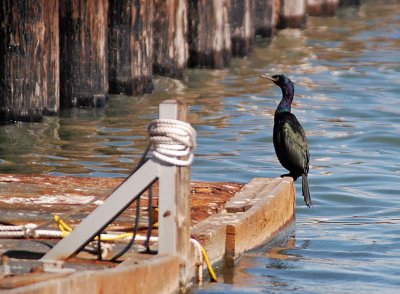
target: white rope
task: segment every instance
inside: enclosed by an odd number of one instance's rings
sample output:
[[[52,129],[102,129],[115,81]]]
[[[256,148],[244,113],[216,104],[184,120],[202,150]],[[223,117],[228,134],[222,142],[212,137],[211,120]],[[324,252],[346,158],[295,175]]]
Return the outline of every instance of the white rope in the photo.
[[[196,146],[196,132],[190,124],[182,121],[171,119],[156,119],[150,123],[148,130],[153,151],[153,156],[162,162],[178,166],[187,166],[191,164],[194,156],[193,152]],[[182,159],[182,157],[187,157],[187,159]]]
[[[25,238],[29,237],[36,238],[63,238],[63,233],[58,230],[34,230],[32,235],[32,232],[27,231],[27,228],[33,228],[37,226],[34,224],[26,224],[28,225],[14,226],[0,226],[0,238]],[[191,238],[190,241],[193,245],[195,249],[195,265],[196,263],[198,273],[197,274],[199,284],[201,284],[203,277],[203,270],[204,260],[202,252],[200,243],[195,239]],[[136,235],[134,240],[141,241],[147,241],[147,236]],[[110,234],[101,234],[101,238],[105,238],[114,236],[116,235]],[[149,241],[154,242],[158,242],[158,237],[151,236]],[[131,239],[131,236],[123,239]],[[105,249],[110,250],[109,247]],[[6,227],[9,229],[6,231]],[[19,228],[19,230],[16,229]]]
[[[204,262],[202,252],[200,243],[195,239],[191,238],[190,241],[194,246],[195,250],[195,257],[197,268],[197,273],[198,281],[199,285],[201,285],[203,278],[203,266]]]
[[[0,231],[0,238],[30,238],[28,237],[38,238],[42,237],[43,238],[61,238],[62,236],[62,232],[60,231],[46,230],[36,230],[32,232],[24,230],[19,230],[21,231]]]
[[[0,238],[26,238],[30,237],[37,238],[62,238],[63,234],[60,230],[36,230],[32,233],[28,232],[23,228],[25,226],[10,226],[10,230],[5,231],[3,227],[0,233]],[[135,240],[142,241],[147,241],[147,236],[136,235]],[[116,236],[116,234],[101,234],[101,238],[107,238]],[[154,242],[158,242],[158,237],[151,236],[148,241]],[[122,239],[129,240],[133,237],[129,236]],[[16,227],[21,227],[21,230],[16,230]],[[2,226],[5,227],[7,226]]]
[[[18,231],[23,230],[36,228],[37,226],[38,225],[31,223],[29,223],[25,225],[15,225],[17,226],[9,225],[1,225],[0,227],[0,231]]]

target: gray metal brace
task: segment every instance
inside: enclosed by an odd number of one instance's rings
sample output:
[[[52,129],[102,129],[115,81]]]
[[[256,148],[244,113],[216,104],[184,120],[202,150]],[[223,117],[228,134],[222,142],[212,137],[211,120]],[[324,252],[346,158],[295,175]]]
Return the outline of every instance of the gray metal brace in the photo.
[[[103,204],[98,207],[88,216],[66,237],[59,242],[46,254],[41,259],[41,261],[63,260],[69,257],[81,249],[97,235],[119,215],[149,187],[158,177],[159,184],[159,253],[170,254],[177,255],[177,236],[178,234],[177,219],[176,187],[178,184],[176,180],[177,167],[169,164],[161,163],[154,159],[150,159],[133,174],[122,183],[106,200]],[[174,100],[168,100],[160,104],[160,118],[174,119],[178,119],[178,103]],[[180,220],[188,223],[190,220]]]

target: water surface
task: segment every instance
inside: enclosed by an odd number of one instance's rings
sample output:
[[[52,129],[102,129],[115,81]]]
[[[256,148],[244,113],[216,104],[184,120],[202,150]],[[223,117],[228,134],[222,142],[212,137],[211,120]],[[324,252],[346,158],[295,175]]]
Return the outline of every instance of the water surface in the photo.
[[[309,293],[394,293],[400,285],[400,100],[400,3],[381,5],[370,1],[358,8],[340,9],[335,17],[310,17],[305,31],[291,30],[283,31],[271,41],[261,41],[247,59],[234,59],[231,67],[224,70],[188,70],[182,81],[160,78],[156,80],[154,93],[141,97],[111,96],[107,108],[100,110],[79,109],[64,112],[61,118],[50,117],[40,124],[19,123],[0,127],[0,173],[40,173],[56,175],[98,176],[113,177],[127,175],[147,145],[146,126],[157,114],[158,103],[169,98],[179,98],[191,105],[190,120],[198,132],[198,147],[191,177],[197,181],[231,181],[246,182],[255,177],[275,177],[285,172],[275,157],[272,142],[273,114],[281,95],[279,88],[258,78],[259,73],[285,73],[296,83],[293,111],[307,132],[311,155],[310,186],[314,204],[314,209],[307,209],[299,194],[297,204],[296,228],[286,241],[266,252],[245,254],[234,271],[221,278],[221,282],[198,289],[198,293],[284,293],[288,292]]]

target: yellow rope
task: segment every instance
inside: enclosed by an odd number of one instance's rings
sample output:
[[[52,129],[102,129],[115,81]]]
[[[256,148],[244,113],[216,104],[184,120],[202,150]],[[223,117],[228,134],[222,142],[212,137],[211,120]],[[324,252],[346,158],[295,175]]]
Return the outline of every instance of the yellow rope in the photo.
[[[65,232],[72,232],[72,228],[66,223],[56,214],[55,216],[54,214],[54,220],[57,224],[60,230],[60,231]]]
[[[110,241],[122,239],[129,237],[133,237],[133,233],[122,233],[122,234],[110,236],[111,235],[105,236],[101,236],[101,241]],[[97,237],[94,239],[96,240],[99,238]]]
[[[63,237],[67,236],[71,231],[72,233],[72,228],[57,215],[54,215],[54,219],[58,226],[58,227],[62,233],[62,237]],[[115,235],[101,236],[101,241],[109,241],[118,240],[130,237],[133,237],[133,233],[121,233],[123,234]],[[98,237],[95,237],[94,240],[98,240]]]
[[[157,228],[158,230],[158,221],[156,221],[153,225],[152,224],[153,228]],[[154,209],[154,211],[156,214],[157,215],[159,210],[156,206]],[[155,218],[154,216],[153,218]]]
[[[218,282],[217,277],[209,260],[209,258],[203,246],[200,245],[201,250],[205,261],[209,272],[210,276],[212,282]]]

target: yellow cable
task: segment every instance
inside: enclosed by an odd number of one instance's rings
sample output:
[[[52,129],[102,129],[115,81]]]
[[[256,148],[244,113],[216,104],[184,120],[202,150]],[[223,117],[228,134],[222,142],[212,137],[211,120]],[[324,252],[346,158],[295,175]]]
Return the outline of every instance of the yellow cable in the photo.
[[[61,235],[63,239],[64,238],[69,235],[70,232],[66,231],[61,231]]]
[[[207,254],[204,248],[200,245],[201,250],[205,261],[209,272],[210,276],[212,282],[217,282],[217,277],[214,271],[210,262]]]
[[[66,237],[71,231],[72,233],[72,228],[66,223],[57,215],[54,215],[54,219],[58,226],[62,234],[62,237]],[[210,275],[211,281],[216,282],[217,282],[217,277],[214,271],[210,262],[207,254],[204,248],[200,245],[201,250],[208,269]],[[103,236],[101,237],[101,241],[109,241],[123,239],[128,237],[132,237],[134,235],[131,233],[123,233],[118,235],[112,236]],[[95,240],[98,240],[98,237],[95,237]]]
[[[101,236],[101,241],[110,241],[122,239],[129,237],[132,237],[133,234],[131,233],[122,233],[124,234],[109,236],[111,235],[105,236]],[[67,236],[70,232],[66,230],[62,229],[61,232],[62,233],[61,235],[63,238]],[[97,235],[94,239],[94,240],[98,240],[98,239]]]
[[[154,228],[158,228],[158,221],[157,221],[151,226]],[[159,210],[156,206],[154,209],[154,210],[158,215]],[[157,218],[158,220],[158,217]]]
[[[134,235],[131,233],[122,233],[122,234],[110,236],[111,235],[105,236],[101,236],[101,241],[110,241],[122,239],[129,237],[131,237]],[[95,237],[95,240],[98,240],[98,237]]]
[[[72,228],[57,215],[54,215],[54,219],[58,226],[62,234],[62,237],[66,237],[71,231],[72,233]],[[132,233],[125,233],[121,234],[113,236],[102,236],[101,239],[103,241],[109,241],[122,239],[130,237],[134,236],[133,235]],[[98,240],[98,237],[95,237],[95,240]]]
[[[55,216],[54,214],[54,219],[57,224],[59,228],[62,232],[72,232],[72,228],[66,223],[56,214]]]

